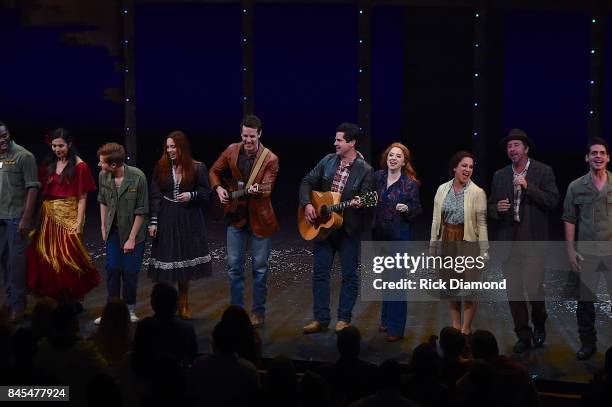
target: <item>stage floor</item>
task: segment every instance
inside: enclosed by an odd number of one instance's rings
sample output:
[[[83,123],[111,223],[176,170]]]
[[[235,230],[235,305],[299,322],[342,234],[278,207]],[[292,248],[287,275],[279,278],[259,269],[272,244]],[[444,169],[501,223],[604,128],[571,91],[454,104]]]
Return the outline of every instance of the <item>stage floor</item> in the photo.
[[[333,329],[315,335],[302,335],[301,327],[312,318],[311,278],[312,268],[311,246],[299,238],[291,217],[283,220],[283,232],[274,237],[270,262],[271,271],[268,280],[269,291],[265,325],[259,331],[263,340],[265,358],[281,354],[294,359],[314,361],[334,361],[338,356]],[[564,381],[587,382],[595,370],[603,366],[604,352],[612,342],[612,315],[609,301],[597,304],[598,354],[588,362],[580,362],[574,358],[579,346],[575,313],[576,303],[571,301],[547,303],[549,318],[547,322],[548,339],[545,346],[518,356],[511,353],[516,340],[507,301],[480,303],[473,328],[490,330],[497,338],[501,351],[523,362],[535,378]],[[366,302],[359,300],[354,309],[353,324],[361,330],[363,341],[361,358],[376,363],[392,357],[400,361],[408,361],[411,350],[450,323],[446,302],[416,302],[408,304],[408,320],[404,340],[392,344],[387,342],[384,334],[379,333],[380,302]],[[225,252],[225,229],[222,224],[212,223],[208,231],[214,271],[212,276],[192,283],[190,303],[193,314],[193,321],[199,341],[200,352],[211,352],[211,332],[229,302],[229,291],[226,273]],[[83,336],[88,336],[95,328],[93,321],[101,312],[106,299],[106,287],[103,283],[87,296],[83,304],[85,309],[80,318]],[[104,270],[104,249],[98,236],[99,227],[94,221],[86,228],[85,243],[100,270]],[[137,314],[142,317],[153,314],[148,300],[153,284],[142,271],[139,282]],[[337,263],[332,278],[332,317],[337,307],[340,279]],[[246,309],[250,306],[250,275],[247,267]],[[29,296],[29,312],[36,301]],[[4,290],[1,291],[0,300],[4,301]],[[29,317],[23,323],[29,324]]]

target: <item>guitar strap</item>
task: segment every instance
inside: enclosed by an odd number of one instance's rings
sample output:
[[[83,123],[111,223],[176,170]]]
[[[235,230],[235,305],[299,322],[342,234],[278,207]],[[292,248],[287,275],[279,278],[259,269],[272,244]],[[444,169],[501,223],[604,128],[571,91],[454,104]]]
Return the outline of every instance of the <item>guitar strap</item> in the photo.
[[[264,148],[264,149],[257,160],[252,170],[247,183],[245,186],[246,189],[250,188],[255,178],[261,169],[262,166],[265,159],[270,151],[268,148]]]

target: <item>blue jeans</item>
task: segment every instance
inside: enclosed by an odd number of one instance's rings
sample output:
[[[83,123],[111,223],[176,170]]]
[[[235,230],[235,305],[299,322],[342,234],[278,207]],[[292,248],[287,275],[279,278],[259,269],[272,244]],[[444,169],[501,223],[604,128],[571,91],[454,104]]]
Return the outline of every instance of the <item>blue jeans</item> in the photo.
[[[342,280],[337,318],[339,320],[350,322],[352,317],[352,311],[357,298],[359,285],[358,262],[360,247],[360,237],[350,237],[342,231],[333,231],[325,241],[318,241],[314,243],[313,288],[313,314],[315,319],[325,325],[329,324],[331,319],[330,312],[330,276],[335,253],[339,253],[340,257]]]
[[[407,318],[407,301],[400,299],[405,298],[405,293],[388,293],[386,290],[383,294],[381,314],[381,326],[387,328],[387,335],[403,337]],[[393,224],[378,222],[373,233],[373,239],[376,241],[410,241],[412,237],[411,228],[409,224],[404,224],[399,227],[394,222]],[[403,276],[403,272],[396,270],[390,270],[387,275],[386,280],[389,281],[399,282]],[[392,255],[394,250],[392,250],[385,255]],[[390,250],[396,246],[389,245]]]
[[[122,291],[122,297],[126,304],[130,305],[134,305],[136,301],[138,274],[141,268],[143,259],[145,242],[144,241],[136,245],[133,252],[124,254],[122,245],[120,243],[119,234],[114,227],[109,234],[106,244],[107,263],[106,263],[108,299],[115,297],[120,297]],[[122,289],[122,282],[123,280],[123,291]]]
[[[227,231],[227,246],[228,264],[229,268],[228,275],[230,284],[231,304],[244,307],[244,294],[245,266],[247,245],[250,245],[252,260],[253,292],[252,314],[264,315],[267,292],[267,277],[269,269],[270,241],[270,237],[262,238],[257,237],[250,231],[248,227],[238,228],[232,226],[228,226]]]
[[[6,292],[6,298],[12,312],[20,312],[25,310],[27,297],[26,290],[26,256],[27,238],[19,235],[18,229],[20,218],[13,219],[0,219],[0,263],[4,273],[4,285]]]

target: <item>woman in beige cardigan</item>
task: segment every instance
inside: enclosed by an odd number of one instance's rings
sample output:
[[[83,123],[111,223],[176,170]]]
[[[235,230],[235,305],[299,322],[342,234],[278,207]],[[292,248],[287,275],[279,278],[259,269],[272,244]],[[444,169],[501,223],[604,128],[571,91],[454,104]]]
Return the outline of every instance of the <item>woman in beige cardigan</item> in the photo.
[[[449,166],[453,179],[439,186],[434,199],[434,205],[430,244],[432,252],[444,256],[482,256],[488,260],[488,242],[486,218],[487,204],[485,192],[470,179],[473,173],[475,158],[470,152],[460,151],[452,155]],[[449,304],[453,327],[460,330],[465,335],[471,334],[471,325],[475,315],[477,307],[476,299],[464,298],[463,321],[461,319],[461,295],[468,296],[470,294],[453,292]],[[468,281],[478,281],[481,277],[479,270],[473,268],[458,274],[453,270],[443,270],[443,274]],[[453,243],[447,244],[439,242],[462,242],[461,244]]]

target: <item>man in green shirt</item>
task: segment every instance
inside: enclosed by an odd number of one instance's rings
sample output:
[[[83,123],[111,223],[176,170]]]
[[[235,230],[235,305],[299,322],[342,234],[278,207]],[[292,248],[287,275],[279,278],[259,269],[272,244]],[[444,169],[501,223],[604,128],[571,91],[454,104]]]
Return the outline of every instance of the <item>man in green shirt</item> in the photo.
[[[144,226],[149,210],[149,201],[147,181],[143,172],[137,168],[124,164],[126,153],[122,145],[115,143],[107,143],[98,149],[99,163],[100,168],[98,201],[100,205],[101,225],[101,235],[106,244],[106,255],[107,289],[108,299],[115,297],[122,297],[127,304],[132,322],[137,322],[138,318],[135,313],[138,274],[142,265],[146,235],[146,230]],[[99,325],[101,318],[97,318],[94,322]]]
[[[40,184],[38,178],[36,161],[32,153],[14,142],[8,129],[4,123],[0,122],[0,266],[5,274],[4,278],[7,302],[4,306],[10,310],[10,318],[12,322],[17,322],[23,319],[27,299],[25,277],[27,234],[31,226],[32,216]]]
[[[563,217],[568,256],[573,270],[580,273],[580,288],[577,309],[578,329],[582,346],[576,354],[577,359],[582,360],[590,359],[596,352],[595,307],[597,288],[601,275],[605,275],[608,291],[612,295],[612,173],[606,170],[606,166],[610,160],[608,144],[604,139],[594,138],[588,143],[585,160],[589,165],[589,173],[575,180],[569,185],[565,199]],[[576,243],[576,229],[578,229],[577,244]]]

